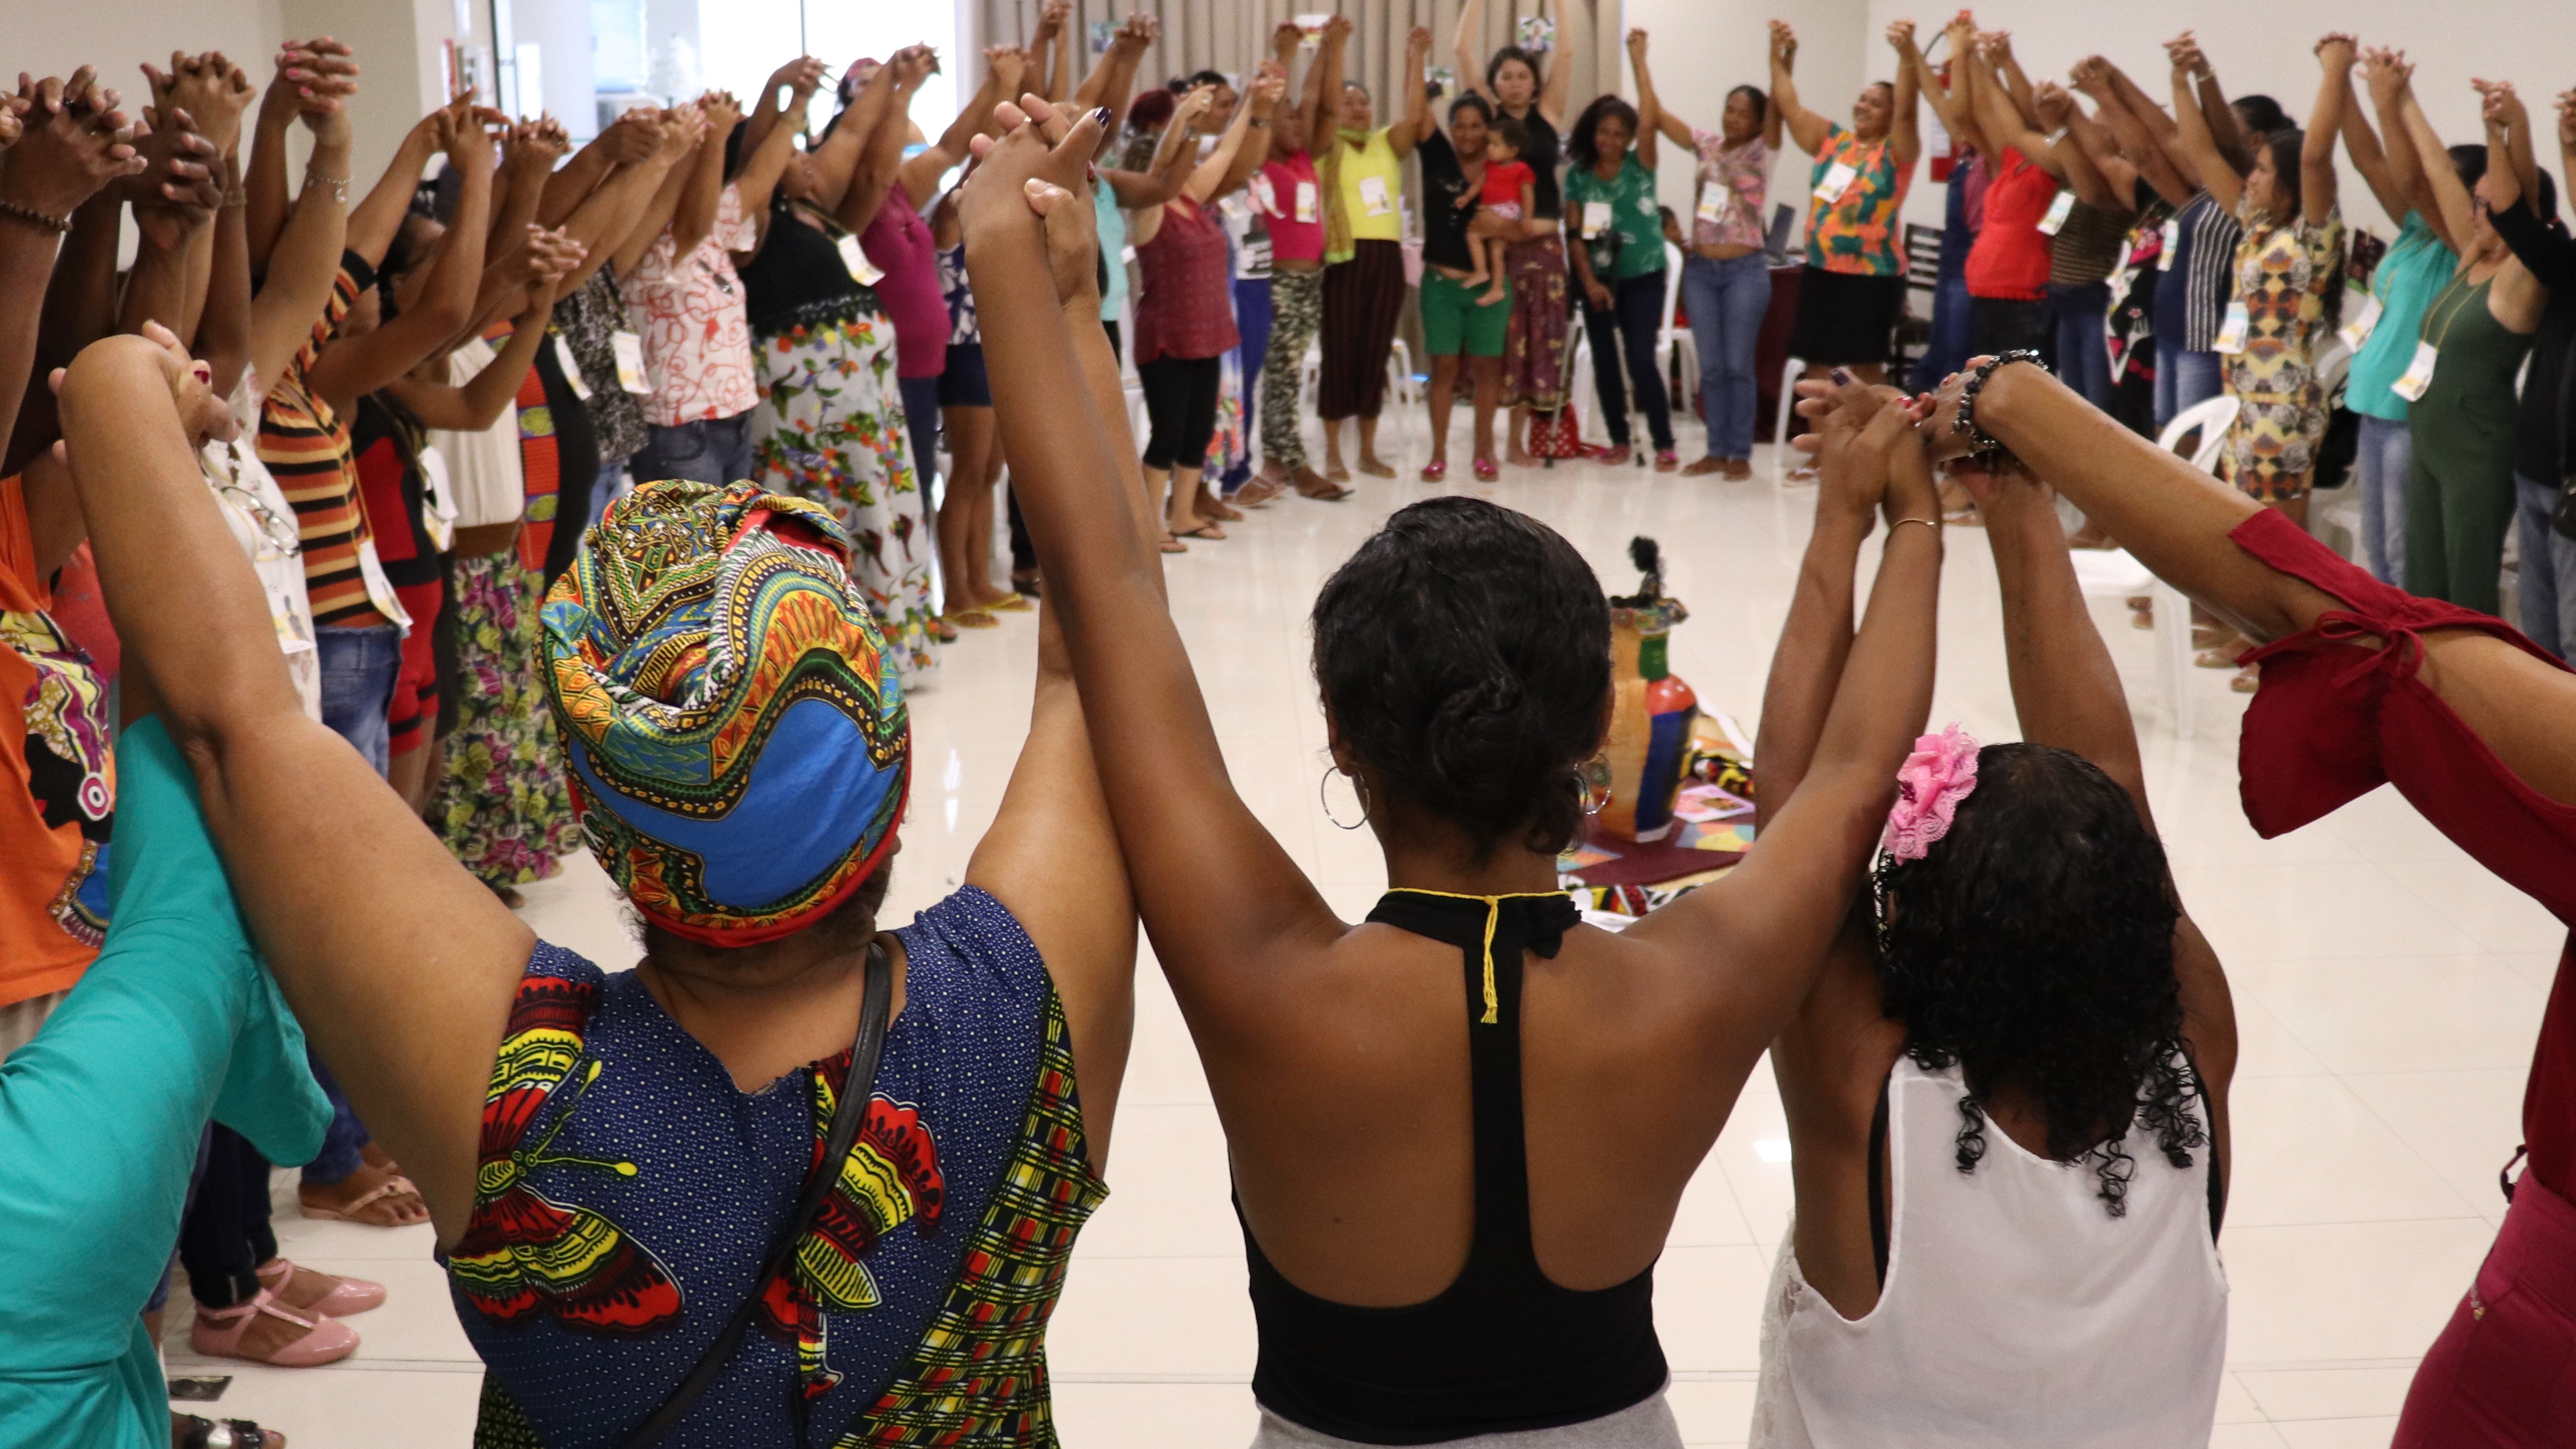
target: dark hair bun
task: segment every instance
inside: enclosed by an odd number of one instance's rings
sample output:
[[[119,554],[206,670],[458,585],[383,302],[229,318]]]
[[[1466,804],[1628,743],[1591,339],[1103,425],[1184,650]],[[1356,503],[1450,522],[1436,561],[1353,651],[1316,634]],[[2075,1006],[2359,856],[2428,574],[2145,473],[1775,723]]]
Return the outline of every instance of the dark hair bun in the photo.
[[[1575,838],[1582,818],[1573,769],[1601,747],[1610,679],[1608,608],[1596,576],[1566,539],[1524,514],[1475,498],[1442,496],[1401,509],[1324,584],[1313,609],[1314,668],[1324,702],[1378,796],[1420,809],[1466,832],[1481,855],[1508,841],[1540,852],[1561,849]]]

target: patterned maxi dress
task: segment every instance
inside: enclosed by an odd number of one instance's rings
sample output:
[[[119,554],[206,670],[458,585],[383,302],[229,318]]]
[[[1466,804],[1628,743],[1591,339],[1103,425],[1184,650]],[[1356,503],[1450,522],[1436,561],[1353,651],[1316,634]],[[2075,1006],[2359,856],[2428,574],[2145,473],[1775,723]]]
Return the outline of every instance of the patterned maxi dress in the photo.
[[[752,418],[757,481],[764,487],[818,501],[828,507],[854,540],[853,573],[878,615],[886,641],[907,679],[934,662],[931,647],[933,541],[919,524],[923,515],[896,370],[894,328],[873,291],[850,276],[833,236],[780,210],[774,216],[760,254],[741,271],[750,294],[754,359],[762,399]]]
[[[2223,456],[2226,477],[2248,496],[2265,504],[2287,503],[2305,496],[2329,419],[2329,399],[2313,363],[2329,328],[2325,305],[2329,288],[2339,284],[2345,232],[2338,212],[2317,223],[2270,224],[2239,208],[2245,231],[2235,256],[2232,313],[2244,309],[2237,350],[2225,356],[2225,389],[2242,403]]]

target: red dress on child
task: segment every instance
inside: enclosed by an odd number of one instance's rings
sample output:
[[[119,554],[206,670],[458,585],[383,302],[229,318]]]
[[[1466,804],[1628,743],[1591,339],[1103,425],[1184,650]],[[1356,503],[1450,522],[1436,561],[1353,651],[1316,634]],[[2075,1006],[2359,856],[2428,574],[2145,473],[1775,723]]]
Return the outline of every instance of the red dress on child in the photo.
[[[2424,630],[2477,628],[2565,669],[2503,621],[2383,585],[2324,547],[2277,511],[2264,509],[2234,530],[2231,538],[2255,557],[2336,597],[2346,607],[2323,614],[2313,627],[2248,654],[2261,665],[2261,687],[2246,716],[2240,749],[2240,790],[2249,821],[2267,839],[2309,823],[2383,783],[2392,783],[2424,817],[2494,873],[2576,927],[2576,808],[2547,799],[2526,785],[2419,677]],[[2528,1079],[2522,1117],[2527,1169],[2504,1187],[2511,1204],[2496,1242],[2449,1323],[2419,1366],[2394,1441],[2394,1449],[2576,1444],[2576,1206],[2569,1201],[2576,1163],[2576,939],[2572,937],[2551,991]]]

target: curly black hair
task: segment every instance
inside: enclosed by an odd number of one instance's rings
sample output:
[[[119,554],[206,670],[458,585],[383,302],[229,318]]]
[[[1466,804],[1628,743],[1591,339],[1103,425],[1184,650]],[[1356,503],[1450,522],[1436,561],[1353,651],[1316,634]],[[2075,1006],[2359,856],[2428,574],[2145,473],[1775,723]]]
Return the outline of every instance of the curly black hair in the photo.
[[[1639,128],[1639,116],[1634,106],[1615,94],[1606,94],[1597,98],[1580,113],[1567,135],[1564,149],[1567,160],[1578,169],[1594,167],[1601,160],[1598,139],[1599,128],[1604,119],[1617,118],[1627,126],[1633,145]]]
[[[1606,732],[1611,677],[1609,612],[1600,582],[1567,540],[1529,516],[1477,498],[1448,495],[1400,509],[1335,572],[1318,593],[1312,614],[1314,674],[1340,735],[1366,770],[1372,794],[1418,808],[1465,831],[1481,859],[1508,840],[1541,852],[1557,851],[1575,839],[1583,817],[1576,767],[1598,751]]]
[[[2025,1092],[2045,1114],[2048,1156],[2062,1163],[2095,1163],[2107,1211],[2121,1217],[2135,1163],[2120,1144],[2132,1123],[2144,1127],[2173,1166],[2186,1168],[2210,1138],[2191,1101],[2196,1089],[2181,1054],[2182,1010],[2172,942],[2180,910],[2169,883],[2165,854],[2124,789],[2089,761],[2064,749],[2010,742],[1980,749],[1976,787],[1959,805],[1951,829],[1918,860],[1882,857],[1875,874],[1877,967],[1886,1013],[1906,1027],[1906,1051],[1926,1071],[1961,1065],[1968,1089],[1956,1142],[1958,1170],[1972,1173],[1985,1150],[1984,1103],[1999,1085]]]

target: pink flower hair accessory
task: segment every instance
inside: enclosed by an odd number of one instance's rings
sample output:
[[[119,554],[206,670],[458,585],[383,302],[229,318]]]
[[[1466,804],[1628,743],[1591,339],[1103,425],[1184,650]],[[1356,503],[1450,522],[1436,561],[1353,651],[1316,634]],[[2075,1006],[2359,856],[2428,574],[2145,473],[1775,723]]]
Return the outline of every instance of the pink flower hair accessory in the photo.
[[[1920,736],[1898,773],[1899,798],[1891,810],[1882,845],[1896,861],[1918,860],[1951,829],[1957,805],[1976,788],[1979,743],[1954,722],[1940,733]]]

